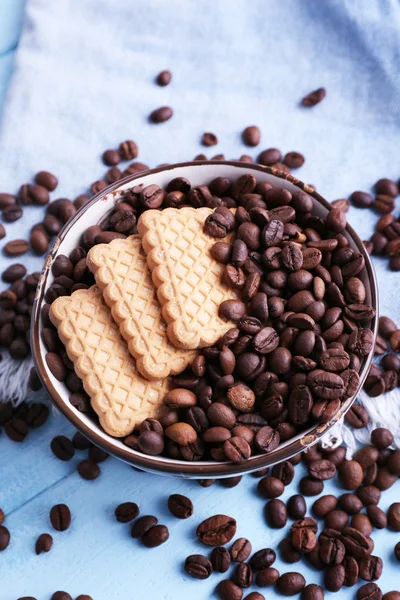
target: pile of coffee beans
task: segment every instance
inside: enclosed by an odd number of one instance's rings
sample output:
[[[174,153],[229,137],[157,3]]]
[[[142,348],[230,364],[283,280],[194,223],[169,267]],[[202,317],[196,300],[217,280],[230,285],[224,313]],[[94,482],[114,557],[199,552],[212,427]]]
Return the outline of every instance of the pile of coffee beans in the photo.
[[[290,565],[305,559],[315,570],[323,571],[323,588],[313,583],[308,584],[301,573],[293,570],[281,574],[274,566],[277,554],[273,548],[264,548],[253,552],[251,541],[242,537],[235,540],[230,547],[226,547],[235,537],[237,525],[234,518],[220,514],[207,518],[198,525],[196,532],[199,542],[214,548],[209,556],[194,554],[187,557],[184,564],[185,573],[196,579],[207,579],[214,573],[227,573],[231,568],[231,577],[217,583],[216,591],[221,600],[241,600],[247,588],[255,584],[260,588],[275,587],[280,594],[290,596],[301,593],[301,600],[324,600],[324,590],[338,592],[344,587],[353,587],[361,580],[367,582],[358,589],[357,600],[399,600],[400,592],[383,593],[375,582],[380,578],[383,570],[383,560],[373,554],[374,544],[371,536],[374,529],[388,528],[400,532],[400,502],[393,503],[385,513],[379,506],[381,494],[395,483],[400,475],[400,450],[391,450],[393,435],[388,429],[378,428],[371,432],[371,444],[360,448],[351,460],[347,460],[345,447],[327,450],[316,446],[288,461],[275,465],[270,472],[263,470],[258,485],[259,496],[268,499],[265,509],[266,520],[269,528],[282,529],[292,520],[288,535],[281,540],[278,551],[282,561]],[[285,504],[279,497],[293,480],[295,472],[294,466],[302,461],[307,465],[309,481],[319,484],[316,489],[300,484],[301,494],[292,495]],[[333,478],[337,473],[340,486],[346,490],[342,495],[322,495],[325,480]],[[311,506],[312,516],[308,516],[305,496],[320,495]],[[262,600],[264,595],[253,591],[247,598]],[[400,561],[400,541],[394,548],[394,556]]]
[[[10,403],[0,403],[0,426],[4,426],[4,430],[8,438],[14,442],[22,443],[28,434],[30,429],[35,429],[42,426],[46,421],[49,415],[49,406],[39,403],[30,404],[23,402],[16,408]]]
[[[203,349],[187,371],[172,379],[174,389],[165,396],[164,402],[170,409],[161,420],[147,419],[124,443],[149,455],[161,454],[190,461],[209,458],[239,463],[258,453],[267,453],[314,423],[326,423],[339,411],[342,401],[355,394],[359,384],[358,372],[373,346],[373,335],[370,325],[376,311],[366,303],[366,290],[361,278],[364,267],[364,257],[351,249],[345,236],[346,218],[341,209],[333,209],[324,220],[312,215],[313,200],[305,191],[293,194],[264,182],[259,184],[250,172],[235,181],[220,177],[205,185],[194,187],[184,178],[173,179],[164,190],[155,185],[132,187],[101,224],[91,226],[83,232],[80,245],[67,256],[59,255],[52,267],[54,281],[47,291],[43,311],[43,340],[47,350],[46,361],[54,376],[65,383],[71,393],[70,402],[82,411],[89,411],[89,401],[58,336],[48,317],[50,305],[56,298],[90,286],[95,281],[86,264],[86,253],[92,246],[136,233],[138,216],[145,210],[187,206],[217,208],[206,220],[204,227],[209,235],[222,239],[229,233],[236,232],[233,243],[217,241],[211,250],[214,258],[225,265],[224,282],[241,293],[241,299],[224,301],[219,308],[221,316],[234,322],[235,326],[215,346]]]

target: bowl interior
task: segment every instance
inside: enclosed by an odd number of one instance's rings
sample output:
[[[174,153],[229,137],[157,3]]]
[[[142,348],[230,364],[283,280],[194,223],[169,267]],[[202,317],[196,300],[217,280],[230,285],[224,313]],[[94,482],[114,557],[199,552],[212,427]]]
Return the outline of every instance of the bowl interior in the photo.
[[[33,311],[32,340],[32,350],[38,371],[47,390],[56,406],[94,443],[112,454],[129,463],[145,470],[161,474],[196,478],[226,477],[256,470],[287,459],[319,440],[324,433],[345,414],[352,404],[354,397],[347,399],[339,412],[329,423],[312,427],[293,438],[283,443],[274,451],[269,454],[252,457],[242,465],[211,461],[191,462],[175,460],[164,457],[153,457],[142,454],[125,446],[122,441],[107,434],[93,417],[79,411],[69,403],[69,392],[64,384],[56,379],[50,371],[45,360],[46,351],[41,334],[42,327],[41,308],[45,301],[43,296],[54,279],[51,270],[52,263],[59,254],[68,255],[78,245],[82,232],[91,225],[99,223],[121,198],[129,188],[141,184],[148,185],[152,182],[164,188],[173,177],[186,177],[195,186],[208,183],[216,177],[223,176],[235,180],[241,175],[251,171],[259,182],[265,181],[293,192],[304,189],[314,198],[314,215],[325,217],[331,205],[310,188],[292,177],[281,174],[267,167],[233,162],[195,162],[164,167],[133,176],[108,188],[80,210],[61,232],[47,258],[38,287]],[[377,309],[377,287],[372,264],[361,241],[349,225],[345,232],[351,247],[364,255],[366,267],[360,276],[366,288],[366,302]],[[360,372],[361,385],[367,374],[372,357],[372,352],[364,360]],[[377,316],[370,325],[376,336]]]

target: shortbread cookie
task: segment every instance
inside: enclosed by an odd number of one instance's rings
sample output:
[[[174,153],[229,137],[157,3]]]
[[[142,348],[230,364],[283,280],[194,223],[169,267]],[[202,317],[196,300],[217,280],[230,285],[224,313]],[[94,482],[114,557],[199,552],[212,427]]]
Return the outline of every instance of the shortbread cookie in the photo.
[[[169,208],[163,211],[151,210],[142,213],[138,223],[138,230],[142,240],[142,246],[147,255],[147,263],[152,273],[153,281],[157,288],[158,298],[163,308],[161,312],[168,325],[167,329],[168,337],[175,346],[188,349],[200,348],[214,344],[224,333],[232,327],[232,323],[225,321],[218,316],[219,304],[225,300],[235,298],[237,294],[222,283],[223,265],[214,260],[209,251],[216,241],[204,232],[204,221],[214,210],[205,207],[197,209],[186,207],[181,209]]]
[[[100,290],[96,285],[87,290],[78,290],[70,296],[60,297],[51,304],[50,319],[57,328],[59,336],[66,348],[68,356],[74,364],[75,371],[82,380],[84,388],[90,397],[92,406],[98,416],[103,429],[112,436],[119,437],[127,435],[145,419],[149,417],[158,417],[164,412],[163,399],[168,389],[168,379],[150,382],[143,378],[136,369],[135,360],[130,354],[126,343],[121,336],[117,326],[112,318],[110,309],[104,301]]]
[[[129,350],[136,359],[136,367],[144,377],[151,380],[163,379],[170,374],[175,375],[181,373],[195,358],[196,352],[177,348],[170,342],[166,331],[167,327],[161,313],[161,308],[146,260],[146,256],[142,248],[140,235],[133,235],[125,239],[116,239],[108,244],[100,244],[93,247],[88,254],[87,261],[90,270],[94,273],[97,285],[101,288],[105,301],[111,309],[113,318],[119,326],[120,332],[127,342]]]

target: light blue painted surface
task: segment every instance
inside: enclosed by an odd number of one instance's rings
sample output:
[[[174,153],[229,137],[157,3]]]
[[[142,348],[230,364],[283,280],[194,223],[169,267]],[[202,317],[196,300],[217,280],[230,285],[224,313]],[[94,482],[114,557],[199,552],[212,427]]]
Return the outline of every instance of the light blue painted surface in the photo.
[[[255,494],[256,480],[249,475],[235,489],[227,490],[218,485],[203,490],[197,483],[167,479],[138,472],[111,458],[101,465],[102,476],[94,482],[83,482],[75,472],[80,453],[68,464],[55,460],[49,449],[50,440],[57,433],[72,435],[74,430],[60,414],[54,414],[49,422],[40,429],[30,433],[25,443],[21,445],[10,442],[3,433],[0,439],[0,505],[6,513],[6,524],[12,535],[11,545],[0,557],[0,600],[17,600],[20,596],[33,595],[39,600],[48,600],[56,589],[68,591],[73,598],[82,593],[90,594],[96,600],[141,600],[148,597],[154,600],[201,600],[210,597],[216,584],[222,577],[215,574],[205,582],[192,581],[181,568],[186,555],[205,551],[195,540],[195,528],[202,519],[217,512],[224,512],[238,519],[238,536],[246,536],[252,541],[254,550],[267,546],[276,547],[283,534],[283,530],[271,531],[266,528],[263,516],[264,501]],[[132,500],[139,504],[142,514],[154,514],[170,528],[170,540],[156,550],[146,550],[129,537],[129,526],[115,522],[113,511],[117,503]],[[0,0],[0,106],[12,64],[12,55],[6,52],[16,44],[23,3],[17,0]],[[385,531],[374,532],[376,553],[385,559],[384,573],[380,581],[383,590],[398,589],[398,569],[393,558],[393,548],[400,535]],[[181,522],[170,516],[165,504],[170,493],[185,493],[194,501],[195,513],[190,520]],[[71,529],[63,533],[53,532],[48,517],[51,505],[64,501],[70,506],[73,517]],[[49,531],[54,537],[54,547],[48,555],[35,556],[34,544],[38,534]],[[300,569],[309,582],[319,582],[321,575],[300,563],[286,568],[278,559],[276,566],[282,571]],[[298,124],[298,134],[293,130],[293,138],[298,139],[297,147],[302,148],[300,136],[305,117],[289,104],[283,108],[289,112],[292,123]],[[399,500],[400,488],[399,483],[383,495],[381,506],[385,509],[395,500]],[[267,130],[269,118],[264,120],[261,104],[254,118],[243,115],[245,124],[253,120]],[[322,172],[314,168],[319,158],[315,154],[305,175],[317,183]],[[332,180],[332,187],[339,193],[349,189],[350,174],[345,166],[345,176],[341,183]],[[316,112],[307,115],[315,136],[323,126]],[[321,84],[321,72],[314,77],[309,73],[305,91]],[[354,590],[343,589],[337,597],[349,600],[355,596]],[[197,129],[201,131],[208,128],[208,119],[201,113]],[[238,127],[237,119],[227,119],[227,132]],[[368,234],[370,225],[358,219],[353,221]],[[272,85],[271,94],[273,106],[281,91]],[[326,484],[325,493],[340,493],[334,484]],[[282,498],[286,499],[298,490],[293,483]],[[231,144],[235,151],[247,151],[232,139]],[[388,164],[388,175],[395,177],[395,165]],[[338,24],[330,20],[326,25],[332,32]],[[362,45],[359,41],[355,58],[362,56]],[[335,87],[334,77],[330,83],[328,73],[323,83]],[[266,589],[266,598],[271,599],[279,597]],[[365,182],[371,183],[372,174],[366,173]],[[296,481],[302,475],[299,467]],[[330,137],[329,126],[324,133]],[[192,155],[201,150],[194,147]],[[280,146],[278,134],[275,143]],[[323,118],[329,119],[328,110]],[[354,24],[353,35],[358,30]]]

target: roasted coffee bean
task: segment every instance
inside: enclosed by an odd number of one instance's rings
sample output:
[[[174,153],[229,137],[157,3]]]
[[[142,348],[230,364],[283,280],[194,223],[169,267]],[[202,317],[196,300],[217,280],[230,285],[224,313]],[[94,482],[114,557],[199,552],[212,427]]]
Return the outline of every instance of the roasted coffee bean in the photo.
[[[387,512],[387,519],[388,527],[396,532],[400,532],[400,502],[396,502],[391,504]]]
[[[156,124],[164,122],[170,119],[173,115],[173,111],[170,107],[166,106],[164,106],[154,110],[149,116],[149,119],[151,122]]]
[[[153,548],[158,546],[164,543],[168,540],[169,536],[169,530],[165,525],[157,524],[152,527],[142,535],[141,540],[144,546],[148,548]]]
[[[368,554],[369,548],[369,543],[367,537],[357,530],[351,527],[346,527],[342,530],[340,538],[346,549],[346,553],[350,556],[352,556],[358,560],[362,558]]]
[[[229,439],[224,442],[223,448],[226,459],[232,462],[239,464],[248,459],[251,454],[251,450],[250,446],[245,439],[236,436]]]
[[[171,513],[176,517],[180,519],[186,519],[193,515],[193,504],[190,499],[182,495],[178,494],[174,494],[169,496],[168,503],[168,507]]]
[[[345,554],[345,548],[342,542],[338,539],[325,537],[320,538],[319,554],[322,561],[325,565],[332,565],[341,564],[344,558]]]
[[[79,463],[77,467],[78,472],[80,476],[84,479],[89,480],[93,480],[97,478],[100,474],[100,468],[94,460],[88,459],[89,460],[84,460]]]
[[[52,507],[50,513],[50,520],[53,527],[58,531],[63,531],[67,530],[70,526],[71,522],[71,514],[70,510],[67,505],[63,504],[59,504]]]
[[[230,541],[234,536],[236,532],[236,520],[225,515],[215,515],[205,520],[197,527],[196,534],[200,541],[204,544],[210,546],[220,546]]]
[[[300,491],[303,495],[308,496],[312,496],[319,495],[323,490],[324,486],[323,481],[314,479],[311,477],[307,476],[300,479]]]
[[[51,449],[54,455],[61,460],[67,461],[74,457],[75,449],[72,442],[67,437],[62,435],[58,435],[52,439],[51,444]]]
[[[329,567],[325,570],[324,577],[324,585],[327,590],[332,592],[336,592],[340,590],[344,584],[345,576],[345,569],[343,565],[338,564]]]
[[[247,560],[251,553],[252,547],[251,543],[245,538],[238,538],[233,544],[230,551],[231,557],[233,561],[238,562],[243,562]]]
[[[338,501],[338,506],[350,515],[354,515],[359,513],[362,509],[363,506],[361,500],[354,494],[350,493],[346,493],[339,496]]]
[[[292,564],[301,560],[302,555],[299,550],[295,549],[290,538],[283,538],[279,544],[279,548],[280,556],[283,561],[287,563]]]
[[[35,547],[36,554],[38,555],[44,552],[46,553],[50,551],[51,548],[53,543],[53,539],[51,535],[46,533],[44,533],[39,536],[36,542]]]
[[[16,239],[18,240],[13,240],[8,242],[4,247],[4,252],[9,256],[16,256],[24,254],[28,251],[29,245],[26,241],[21,239]]]
[[[381,497],[381,493],[379,489],[373,485],[363,485],[357,490],[357,494],[365,507],[372,504],[377,505],[379,502]]]
[[[140,538],[148,532],[153,527],[158,524],[158,519],[151,515],[147,515],[138,518],[133,524],[131,530],[131,537],[136,538]]]
[[[325,98],[326,94],[326,88],[319,88],[312,92],[307,95],[301,100],[301,104],[305,107],[312,107],[318,104]],[[302,596],[302,600],[319,600],[318,596],[312,596]],[[323,595],[320,597],[323,598]],[[309,587],[311,586],[306,586]]]
[[[115,510],[115,516],[117,521],[122,523],[126,523],[131,521],[135,519],[139,514],[139,509],[136,503],[130,502],[126,502],[117,506]]]
[[[261,133],[259,127],[255,126],[248,126],[243,130],[242,134],[242,138],[245,145],[253,147],[257,146],[260,142],[261,138]]]
[[[268,498],[276,498],[280,496],[284,491],[284,486],[283,482],[279,479],[275,477],[268,476],[261,479],[258,484],[258,490],[263,497]]]
[[[345,416],[345,420],[353,427],[358,429],[366,426],[369,421],[369,417],[367,412],[364,408],[354,403]]]
[[[328,372],[318,369],[316,369],[307,376],[307,384],[313,393],[314,392],[319,398],[330,399],[339,398],[343,396],[344,392],[344,386],[342,378],[337,374]]]
[[[280,442],[280,437],[278,432],[269,426],[264,426],[259,429],[256,434],[255,439],[255,444],[258,450],[265,453],[271,452],[277,448]]]
[[[287,521],[287,510],[286,506],[284,502],[276,498],[271,500],[266,504],[265,509],[265,515],[268,525],[273,528],[281,528],[285,526]]]
[[[312,508],[315,515],[319,518],[323,518],[325,517],[336,508],[338,500],[337,500],[336,496],[330,495],[326,495],[321,497],[313,503]]]
[[[309,473],[314,479],[323,481],[329,479],[335,476],[336,472],[336,468],[334,464],[330,461],[326,459],[321,459],[313,461],[309,464],[308,469]]]
[[[342,510],[336,509],[328,513],[325,517],[325,527],[329,529],[334,529],[338,531],[342,530],[343,528],[347,526],[348,522],[348,516],[346,512]]]
[[[197,579],[204,579],[208,578],[211,574],[213,569],[210,560],[202,555],[190,555],[185,561],[184,567],[186,572],[193,577]]]
[[[51,600],[72,600],[72,598],[70,594],[64,591],[56,591],[52,596]]]
[[[5,526],[1,525],[0,526],[0,551],[4,551],[8,546],[10,541],[10,536],[11,538],[9,531]]]
[[[38,185],[43,187],[50,191],[54,191],[58,184],[58,180],[56,176],[51,173],[47,171],[39,171],[35,176],[35,181]]]
[[[172,73],[168,70],[164,70],[157,75],[156,82],[159,86],[163,87],[168,86],[172,79]],[[136,158],[134,157],[129,156],[127,157],[123,157],[129,160],[132,158]],[[129,142],[124,142],[127,143]]]
[[[205,132],[202,136],[201,141],[202,145],[209,147],[218,144],[218,140],[217,136],[213,133],[209,132]]]
[[[15,442],[23,442],[25,438],[28,433],[28,426],[25,421],[19,418],[15,417],[8,421],[5,425],[5,432],[8,438]]]
[[[283,595],[287,596],[291,596],[299,593],[305,588],[306,582],[302,574],[295,572],[287,572],[280,576],[276,583],[277,588],[279,592]]]
[[[297,494],[290,497],[287,502],[287,511],[290,518],[295,519],[301,519],[305,516],[306,512],[306,505],[304,497],[299,494]]]
[[[363,471],[361,465],[357,461],[353,460],[345,460],[340,464],[338,469],[339,479],[343,488],[349,490],[353,490],[357,488],[362,483],[363,477]]]
[[[288,166],[291,169],[295,169],[299,168],[304,165],[305,160],[304,156],[301,153],[293,151],[292,152],[288,152],[284,157],[282,161],[284,165]]]
[[[379,579],[382,573],[383,566],[383,562],[381,558],[374,556],[370,555],[365,557],[360,560],[359,565],[359,571],[360,577],[366,581],[375,581]]]
[[[214,548],[212,552],[210,557],[213,568],[213,570],[217,572],[222,573],[226,572],[229,568],[231,563],[231,557],[229,552],[223,545],[218,547]]]
[[[18,205],[14,204],[10,204],[10,205],[3,208],[2,211],[2,217],[4,221],[8,223],[12,223],[18,220],[22,217],[23,213],[23,209]]]
[[[104,150],[102,157],[102,159],[105,165],[110,166],[114,166],[118,164],[121,160],[121,158],[119,152],[115,150],[109,149],[105,151]]]
[[[258,572],[256,576],[256,584],[260,587],[266,587],[274,585],[278,579],[280,575],[279,571],[272,567],[267,567]]]
[[[48,366],[51,372],[55,378],[59,381],[64,381],[67,374],[66,369],[59,355],[52,352],[48,352],[45,357]]]
[[[276,555],[275,551],[269,548],[266,548],[259,550],[253,554],[250,560],[250,564],[254,570],[261,570],[265,569],[269,567],[274,563],[276,559]]]
[[[369,583],[360,587],[357,592],[357,600],[382,600],[382,592],[380,588],[374,583]]]
[[[237,585],[230,580],[221,580],[217,586],[217,591],[216,589],[218,595],[221,600],[241,600],[243,596],[243,592],[242,588]]]
[[[240,588],[247,588],[251,586],[253,581],[253,575],[252,570],[250,565],[244,562],[240,562],[235,569],[235,573],[234,577],[235,581]]]

